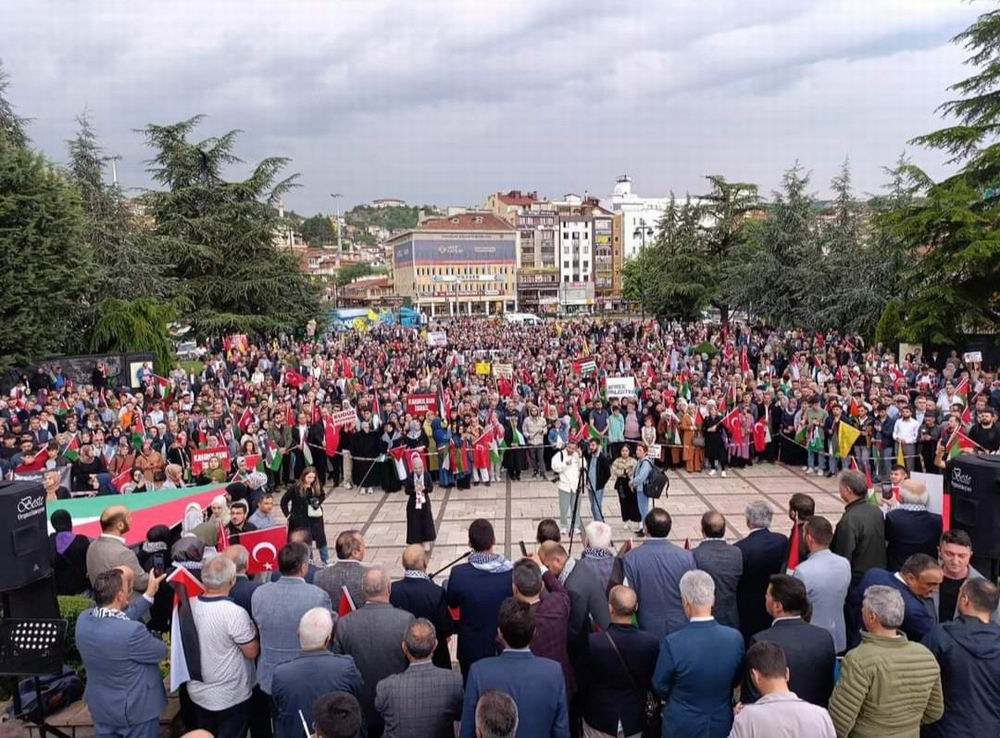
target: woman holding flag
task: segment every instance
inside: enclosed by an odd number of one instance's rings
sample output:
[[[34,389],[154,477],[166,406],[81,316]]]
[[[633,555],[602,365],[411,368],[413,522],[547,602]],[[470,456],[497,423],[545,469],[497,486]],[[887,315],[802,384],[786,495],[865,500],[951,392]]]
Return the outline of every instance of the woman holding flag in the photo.
[[[708,414],[704,421],[705,453],[710,476],[714,476],[717,469],[721,472],[720,476],[726,478],[726,468],[727,456],[723,424],[724,418],[718,414],[717,403],[713,400],[709,400],[706,405]]]

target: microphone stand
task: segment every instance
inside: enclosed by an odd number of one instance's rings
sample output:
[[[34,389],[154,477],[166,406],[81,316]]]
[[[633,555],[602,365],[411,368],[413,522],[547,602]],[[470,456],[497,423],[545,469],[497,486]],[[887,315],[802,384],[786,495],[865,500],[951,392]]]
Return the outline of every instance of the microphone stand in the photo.
[[[429,579],[434,579],[439,574],[459,563],[471,555],[473,551],[469,550],[433,573],[429,575]]]

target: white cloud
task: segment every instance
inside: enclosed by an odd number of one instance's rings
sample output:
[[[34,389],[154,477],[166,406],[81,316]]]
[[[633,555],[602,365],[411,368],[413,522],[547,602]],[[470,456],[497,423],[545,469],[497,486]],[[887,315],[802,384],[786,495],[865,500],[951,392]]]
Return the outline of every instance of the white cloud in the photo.
[[[388,194],[421,202],[473,203],[495,188],[528,186],[556,196],[568,190],[607,193],[615,175],[628,169],[642,192],[699,191],[704,173],[719,172],[772,187],[795,158],[815,172],[814,183],[821,192],[843,156],[850,155],[859,189],[873,191],[907,139],[936,125],[932,109],[944,98],[946,85],[962,76],[961,51],[947,44],[981,9],[951,0],[770,0],[633,1],[557,0],[486,3],[461,0],[239,1],[149,3],[109,2],[77,3],[1,0],[0,54],[12,78],[11,96],[21,112],[36,119],[29,131],[39,146],[61,160],[74,115],[88,106],[106,147],[122,154],[125,181],[145,185],[141,161],[149,156],[134,128],[208,112],[204,136],[236,126],[246,131],[238,151],[247,161],[270,155],[289,155],[305,186],[289,198],[303,212],[329,207],[327,191],[342,190],[350,203]]]

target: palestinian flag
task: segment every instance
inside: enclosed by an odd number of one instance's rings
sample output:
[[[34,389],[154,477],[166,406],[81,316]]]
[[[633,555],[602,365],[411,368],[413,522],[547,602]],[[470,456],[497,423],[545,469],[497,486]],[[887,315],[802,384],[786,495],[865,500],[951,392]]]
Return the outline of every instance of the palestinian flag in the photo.
[[[955,394],[961,397],[965,406],[969,406],[969,401],[970,385],[968,376],[964,376],[955,388]]]
[[[802,525],[798,523],[793,523],[792,529],[789,538],[789,545],[786,568],[786,574],[790,575],[794,573],[800,562],[801,552],[801,545]]]
[[[870,465],[867,465],[864,471],[866,479],[866,488],[870,491],[874,489],[874,484]],[[852,455],[850,458],[850,468],[854,471],[860,471],[856,458]]]
[[[452,444],[450,450],[450,457],[452,474],[459,476],[469,473],[470,469],[467,450],[461,443],[457,444]]]
[[[81,446],[78,434],[74,433],[67,444],[61,449],[60,455],[72,462],[78,461],[79,456],[79,451]]]
[[[177,566],[167,579],[175,593],[171,632],[170,661],[170,692],[178,690],[186,681],[202,679],[200,651],[197,631],[191,610],[190,601],[204,593],[205,589],[201,582],[185,568]]]
[[[952,459],[964,453],[974,453],[976,446],[975,442],[970,439],[963,430],[957,429],[949,440],[947,448],[947,453],[948,459]]]
[[[154,374],[153,377],[153,382],[159,391],[162,399],[165,404],[169,404],[172,400],[173,392],[173,387],[169,380]]]
[[[393,461],[398,477],[400,481],[405,481],[408,477],[412,469],[412,458],[413,454],[412,449],[402,446],[389,449],[389,454]]]
[[[583,376],[587,376],[596,372],[596,361],[591,358],[583,358],[572,361],[572,369],[573,373]]]
[[[186,506],[190,503],[198,503],[204,509],[210,505],[212,498],[224,491],[226,485],[212,484],[202,486],[171,490],[163,489],[154,493],[122,496],[113,500],[113,504],[125,506],[132,513],[132,525],[125,537],[126,545],[133,546],[143,543],[149,529],[155,525],[162,524],[172,527],[181,523]],[[97,496],[84,498],[50,501],[47,506],[49,516],[55,510],[64,509],[72,515],[75,533],[95,539],[101,535],[99,520],[102,513],[112,502],[106,497]]]
[[[65,397],[61,397],[58,405],[56,411],[56,415],[61,416],[59,417],[66,415],[70,409],[70,406]]]
[[[132,443],[136,450],[141,452],[144,441],[146,437],[146,430],[141,415],[138,415],[133,426]]]
[[[281,468],[283,460],[283,454],[281,450],[275,442],[270,439],[268,443],[266,462],[265,460],[266,467],[273,472],[278,472]]]
[[[451,403],[446,397],[443,388],[439,388],[438,393],[438,413],[440,417],[446,420],[450,417],[451,407]]]
[[[691,390],[689,381],[687,376],[685,374],[684,380],[681,386],[679,394],[687,401],[690,401],[691,397]]]

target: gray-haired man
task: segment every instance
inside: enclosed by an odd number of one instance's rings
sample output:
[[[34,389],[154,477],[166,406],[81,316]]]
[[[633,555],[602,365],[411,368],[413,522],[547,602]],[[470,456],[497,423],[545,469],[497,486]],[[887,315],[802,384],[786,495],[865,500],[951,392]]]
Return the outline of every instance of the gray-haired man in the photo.
[[[409,625],[401,647],[410,666],[402,673],[388,676],[377,684],[375,706],[385,723],[384,738],[454,738],[454,723],[461,719],[464,693],[460,673],[434,666],[431,659],[437,644],[434,626],[428,619],[420,618]]]

